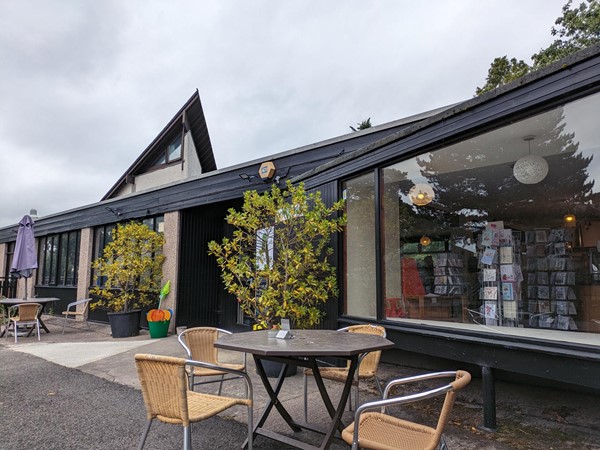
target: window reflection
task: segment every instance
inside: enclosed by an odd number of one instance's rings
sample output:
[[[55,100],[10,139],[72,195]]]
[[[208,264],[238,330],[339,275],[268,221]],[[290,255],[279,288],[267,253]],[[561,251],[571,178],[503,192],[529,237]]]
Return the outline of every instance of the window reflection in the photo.
[[[600,174],[600,164],[596,155],[600,147],[600,131],[593,119],[600,107],[600,93],[553,110],[444,148],[383,168],[381,172],[382,197],[381,202],[384,313],[388,319],[450,322],[490,327],[541,328],[550,330],[600,332],[600,289],[597,260],[600,249],[600,198],[595,180]],[[526,184],[528,174],[515,178],[514,163],[529,154],[541,157],[548,166],[548,174],[540,181]],[[433,192],[427,194],[427,201],[415,200],[415,186],[430,186]],[[349,207],[348,216],[350,226],[353,211]],[[345,265],[350,272],[352,260]],[[356,217],[353,223],[365,221]],[[570,222],[563,219],[572,214]]]

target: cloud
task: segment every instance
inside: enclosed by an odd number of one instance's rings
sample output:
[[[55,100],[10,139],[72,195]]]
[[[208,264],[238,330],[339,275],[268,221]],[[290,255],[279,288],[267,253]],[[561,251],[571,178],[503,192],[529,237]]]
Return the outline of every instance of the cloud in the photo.
[[[379,124],[469,98],[483,84],[491,59],[506,54],[524,59],[551,42],[550,28],[561,12],[563,1],[548,0],[479,2],[475,0],[452,2],[435,0],[422,4],[382,0],[376,2],[299,0],[294,2],[221,0],[212,2],[143,0],[89,2],[26,0],[0,3],[0,148],[2,207],[0,211],[0,226],[14,224],[33,207],[43,216],[98,201],[198,87],[219,168],[348,133],[349,127],[371,116],[372,123]]]

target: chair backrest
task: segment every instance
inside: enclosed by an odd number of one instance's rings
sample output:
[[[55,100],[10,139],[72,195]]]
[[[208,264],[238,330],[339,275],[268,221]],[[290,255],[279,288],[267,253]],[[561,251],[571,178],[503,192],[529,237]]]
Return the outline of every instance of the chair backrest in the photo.
[[[72,310],[70,309],[75,306],[74,311],[78,305],[84,305],[82,312],[84,314],[86,313],[89,307],[89,305],[92,299],[91,298],[87,298],[87,299],[80,300],[73,302],[69,303],[67,307],[67,311]]]
[[[435,442],[439,442],[449,419],[449,416],[454,404],[456,392],[469,384],[471,380],[471,376],[469,372],[458,370],[456,373],[455,381],[451,383],[453,389],[446,393],[443,405],[440,414],[436,428],[435,437]]]
[[[180,334],[178,339],[188,351],[190,359],[214,364],[218,364],[218,351],[214,344],[218,338],[221,331],[217,328],[209,327],[197,327],[193,328],[187,329]]]
[[[376,375],[381,355],[381,351],[375,351],[369,353],[361,360],[358,373],[361,377]],[[343,328],[339,331],[345,331],[353,333],[371,334],[386,337],[386,332],[384,326],[369,324],[362,324],[360,325],[354,325]]]
[[[28,304],[23,303],[18,305],[18,311],[19,321],[34,321],[36,320],[41,309],[42,305],[38,303],[26,303]]]
[[[148,419],[157,418],[166,423],[189,425],[189,418],[187,398],[188,382],[185,367],[185,359],[165,356],[145,354],[135,354],[135,361]]]

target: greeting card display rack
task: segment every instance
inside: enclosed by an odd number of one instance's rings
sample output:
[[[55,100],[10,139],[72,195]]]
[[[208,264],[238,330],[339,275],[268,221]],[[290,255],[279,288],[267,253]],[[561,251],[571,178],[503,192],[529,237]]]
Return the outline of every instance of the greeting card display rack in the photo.
[[[505,229],[501,226],[496,225],[487,227],[480,235],[478,241],[478,258],[480,289],[479,298],[482,302],[479,312],[480,317],[474,318],[474,322],[492,326],[510,326],[515,327],[519,326],[519,318],[522,307],[521,282],[523,281],[519,248],[521,243],[521,232],[510,229]]]
[[[576,296],[575,291],[575,266],[572,257],[572,245],[574,234],[574,228],[556,228],[552,229],[537,229],[525,232],[525,252],[527,260],[527,292],[530,327],[566,330],[578,330],[577,326],[573,318],[577,313],[575,305]]]

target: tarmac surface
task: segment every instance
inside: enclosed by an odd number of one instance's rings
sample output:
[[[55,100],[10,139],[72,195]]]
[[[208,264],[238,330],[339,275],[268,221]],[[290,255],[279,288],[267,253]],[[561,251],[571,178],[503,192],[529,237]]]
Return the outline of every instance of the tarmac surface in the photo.
[[[112,339],[108,325],[91,323],[92,332],[82,323],[72,324],[62,335],[62,318],[43,317],[51,333],[42,333],[40,342],[34,337],[21,337],[16,345],[11,337],[0,339],[0,449],[135,449],[147,420],[133,358],[136,353],[149,353],[185,357],[185,353],[174,335],[154,340],[143,329],[139,337]],[[494,432],[483,431],[480,426],[483,420],[480,379],[474,378],[470,385],[459,393],[445,433],[446,441],[450,449],[600,449],[600,396],[501,382],[496,383],[498,429]],[[196,449],[240,449],[246,435],[246,408],[235,407],[217,417],[192,425],[192,441]],[[182,428],[155,420],[146,441],[146,449],[182,449]],[[286,379],[280,398],[293,417],[302,417],[302,376],[300,372]],[[434,425],[440,403],[434,400],[391,410],[397,416]],[[274,411],[266,422],[268,428],[314,444],[320,437],[310,432],[293,433]],[[328,418],[314,383],[309,383],[309,422],[324,423]],[[396,378],[425,372],[415,368],[381,364],[379,374],[383,382]],[[252,358],[248,358],[248,372],[252,378],[255,395],[255,418],[266,401],[266,394],[254,370]],[[289,447],[259,436],[254,443],[256,449],[284,449]],[[243,393],[243,381],[230,381],[224,385],[223,394],[234,396]],[[374,384],[361,384],[360,402],[377,398]],[[222,361],[241,361],[242,355],[232,352],[220,352]],[[341,389],[338,383],[325,382],[334,402]],[[217,384],[197,387],[199,391],[216,393]],[[336,450],[350,448],[337,438],[331,448]],[[352,413],[347,411],[343,423],[352,422]]]

